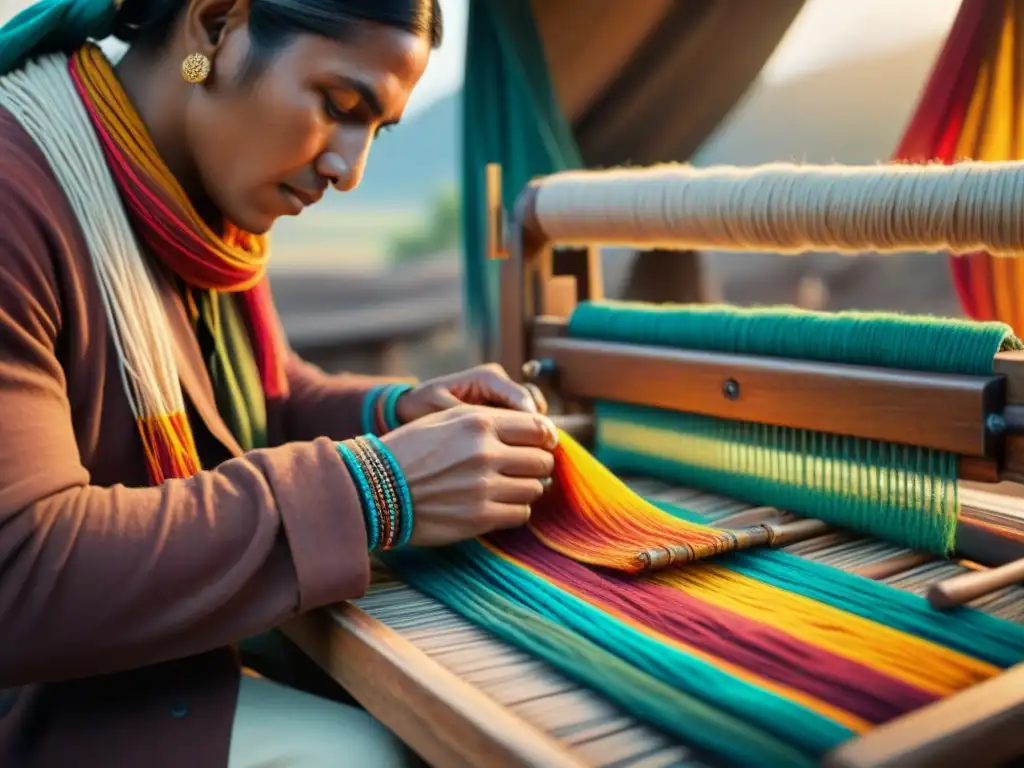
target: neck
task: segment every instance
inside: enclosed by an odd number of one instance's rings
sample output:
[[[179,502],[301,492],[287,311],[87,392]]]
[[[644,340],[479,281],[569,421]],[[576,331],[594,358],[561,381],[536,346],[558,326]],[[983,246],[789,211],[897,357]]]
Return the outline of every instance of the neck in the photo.
[[[222,217],[204,189],[198,169],[188,149],[184,117],[188,95],[187,86],[169,59],[141,50],[129,49],[114,69],[118,80],[147,130],[161,158],[182,187],[195,209],[208,225],[216,231],[222,227]]]

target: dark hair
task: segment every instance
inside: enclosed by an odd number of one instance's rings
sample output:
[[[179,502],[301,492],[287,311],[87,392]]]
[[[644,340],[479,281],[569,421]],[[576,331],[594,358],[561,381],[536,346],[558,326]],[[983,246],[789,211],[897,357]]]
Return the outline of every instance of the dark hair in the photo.
[[[443,36],[443,20],[438,0],[251,0],[249,26],[253,47],[246,71],[246,76],[261,68],[271,56],[298,34],[311,34],[342,40],[350,38],[356,31],[360,23],[372,22],[396,27],[417,35],[428,37],[433,48],[440,46]],[[187,0],[125,0],[115,20],[113,35],[123,42],[145,48],[160,48],[165,44],[180,15],[186,8]]]

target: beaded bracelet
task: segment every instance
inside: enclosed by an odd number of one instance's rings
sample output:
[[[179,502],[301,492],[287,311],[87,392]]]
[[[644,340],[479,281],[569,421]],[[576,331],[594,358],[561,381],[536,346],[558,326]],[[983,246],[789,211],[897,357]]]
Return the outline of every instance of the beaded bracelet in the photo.
[[[397,402],[402,395],[413,389],[413,385],[406,383],[389,383],[377,385],[370,389],[364,397],[362,409],[362,431],[367,434],[382,435],[399,427],[401,423],[397,416]]]
[[[399,516],[399,527],[400,537],[396,546],[403,546],[408,542],[413,532],[414,523],[412,497],[403,474],[391,451],[374,435],[369,435],[364,439],[373,445],[377,452],[383,459],[388,468],[390,476],[398,490]]]
[[[367,531],[370,551],[385,550],[406,544],[412,535],[413,527],[413,513],[411,495],[402,473],[392,454],[375,435],[370,434],[337,443],[337,450],[354,478],[359,494]]]

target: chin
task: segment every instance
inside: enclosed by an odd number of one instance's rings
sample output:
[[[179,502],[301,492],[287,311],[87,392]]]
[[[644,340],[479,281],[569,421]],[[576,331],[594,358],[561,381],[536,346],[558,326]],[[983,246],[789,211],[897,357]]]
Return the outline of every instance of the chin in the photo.
[[[268,232],[278,217],[275,215],[268,214],[260,211],[251,210],[245,210],[233,211],[229,214],[225,214],[225,218],[238,228],[246,232],[256,235],[262,235]]]

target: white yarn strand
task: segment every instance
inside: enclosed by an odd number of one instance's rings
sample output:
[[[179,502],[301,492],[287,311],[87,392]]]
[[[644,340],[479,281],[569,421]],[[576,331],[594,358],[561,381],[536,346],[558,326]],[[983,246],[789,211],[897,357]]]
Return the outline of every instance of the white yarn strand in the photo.
[[[916,251],[964,253],[983,251],[1006,256],[1024,256],[1024,161],[1003,162],[963,162],[952,165],[885,164],[866,166],[771,164],[749,167],[719,166],[704,168],[680,165],[557,173],[536,181],[535,215],[540,227],[553,242],[564,245],[597,244],[676,249],[771,252],[793,255],[810,252],[885,253]]]
[[[67,55],[56,54],[28,64],[21,70],[0,78],[0,103],[16,117],[44,154],[63,189],[81,227],[91,258],[113,340],[120,360],[123,385],[136,419],[146,419],[185,410],[165,312],[155,286],[155,277],[136,240],[91,121],[69,75]]]

